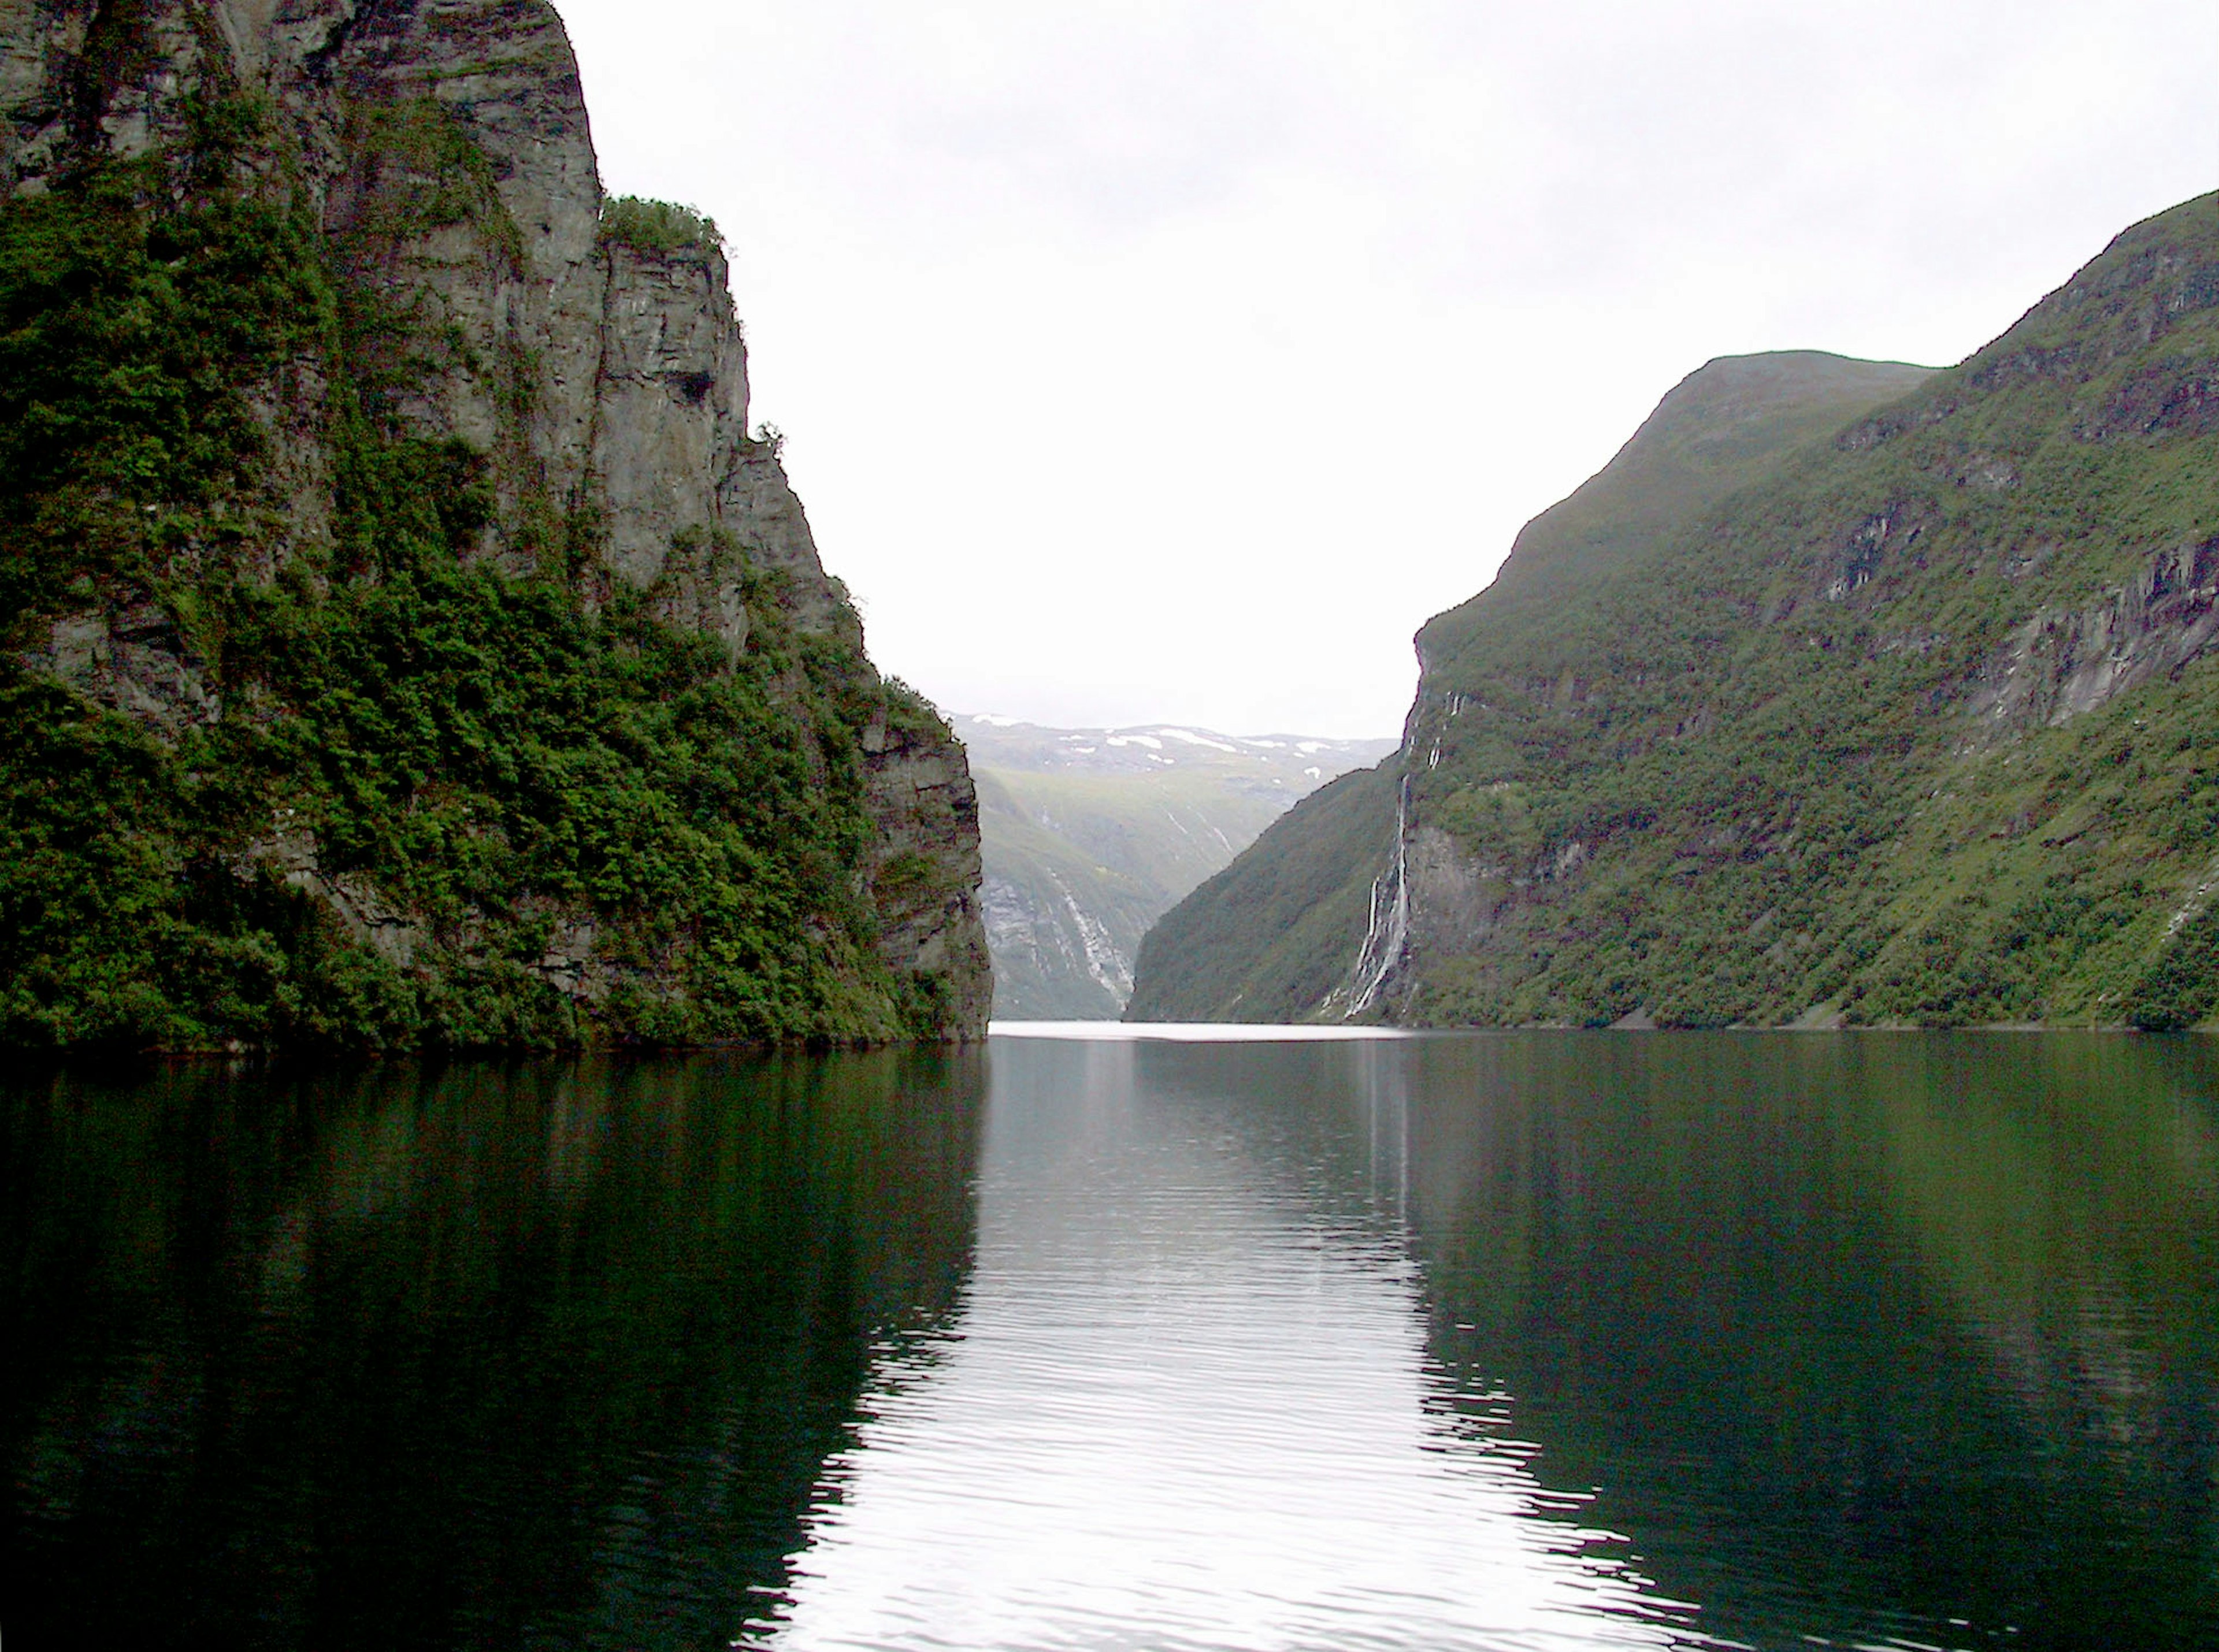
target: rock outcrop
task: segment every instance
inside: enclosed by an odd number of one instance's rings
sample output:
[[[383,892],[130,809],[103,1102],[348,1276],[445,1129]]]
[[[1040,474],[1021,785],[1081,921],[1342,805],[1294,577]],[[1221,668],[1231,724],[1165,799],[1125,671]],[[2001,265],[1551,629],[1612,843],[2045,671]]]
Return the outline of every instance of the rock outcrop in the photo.
[[[336,612],[407,572],[396,544],[433,543],[489,592],[559,589],[612,662],[637,649],[614,630],[634,620],[714,639],[733,683],[726,686],[736,760],[775,761],[814,847],[759,823],[724,905],[661,934],[643,881],[593,891],[575,851],[550,887],[481,888],[453,914],[397,886],[426,869],[393,843],[373,854],[336,792],[316,807],[321,830],[266,856],[234,825],[190,846],[170,832],[149,851],[177,873],[208,854],[306,891],[355,937],[421,931],[428,945],[377,953],[418,984],[443,945],[455,969],[494,966],[476,938],[487,911],[541,911],[546,958],[524,966],[568,999],[577,1035],[975,1036],[991,991],[978,908],[977,806],[961,746],[930,709],[869,668],[854,606],[824,569],[773,439],[750,437],[746,348],[714,227],[681,208],[603,200],[575,61],[554,7],[532,0],[20,0],[0,9],[0,175],[25,311],[49,324],[64,300],[37,285],[40,238],[108,234],[139,251],[132,277],[183,302],[272,310],[271,325],[190,370],[158,351],[146,370],[191,405],[157,411],[176,428],[221,422],[222,454],[168,438],[146,475],[116,476],[40,425],[41,406],[11,406],[12,439],[51,448],[51,475],[20,479],[8,618],[17,668],[115,712],[172,755],[187,731],[245,719],[264,730],[311,705],[308,686],[225,653],[241,631],[226,614],[271,592]],[[422,814],[458,782],[426,772],[380,806]],[[815,960],[759,956],[766,924],[824,942]],[[51,990],[39,987],[16,1012],[66,1044]],[[719,922],[737,937],[714,987],[696,967]],[[91,419],[140,418],[136,405],[100,391]],[[611,1011],[628,994],[680,1012]],[[63,496],[85,520],[49,531]],[[668,705],[674,679],[632,692]],[[286,782],[258,775],[277,810]],[[17,973],[59,967],[21,956]],[[531,828],[506,822],[505,848]]]

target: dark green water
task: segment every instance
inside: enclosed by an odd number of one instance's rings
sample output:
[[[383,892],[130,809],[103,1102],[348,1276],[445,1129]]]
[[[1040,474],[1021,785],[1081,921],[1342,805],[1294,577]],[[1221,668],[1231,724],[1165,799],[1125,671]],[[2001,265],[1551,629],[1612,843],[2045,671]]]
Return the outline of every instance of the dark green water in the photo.
[[[2219,1643],[2219,1044],[2089,1037],[1523,1035],[1289,1042],[998,1038],[985,1054],[458,1067],[308,1077],[202,1071],[16,1081],[0,1091],[0,1627],[16,1648],[1548,1648],[1692,1645],[2187,1649]]]
[[[731,1638],[753,1588],[779,1582],[824,1456],[842,1439],[878,1349],[954,1310],[968,1260],[984,1060],[886,1056],[778,1062],[457,1069],[302,1081],[177,1071],[132,1086],[69,1080],[10,1090],[4,1116],[6,1569],[3,1627],[11,1648],[716,1647]]]

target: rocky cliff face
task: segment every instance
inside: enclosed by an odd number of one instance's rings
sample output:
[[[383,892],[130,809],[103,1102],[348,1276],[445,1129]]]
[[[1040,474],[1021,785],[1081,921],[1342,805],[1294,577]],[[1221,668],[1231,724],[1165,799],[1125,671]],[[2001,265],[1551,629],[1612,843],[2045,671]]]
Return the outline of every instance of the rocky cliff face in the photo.
[[[2219,791],[2219,197],[2203,197],[2134,227],[1994,344],[1942,373],[1801,357],[1713,363],[1686,382],[1604,473],[1530,525],[1495,586],[1420,631],[1421,682],[1400,754],[1371,781],[1376,835],[1354,842],[1316,799],[1260,843],[1292,869],[1308,848],[1366,872],[1368,897],[1312,866],[1283,927],[1338,915],[1300,958],[1267,956],[1228,902],[1234,889],[1296,879],[1239,862],[1171,916],[1142,953],[1140,989],[1158,1014],[1370,1015],[1415,1024],[2191,1026],[2219,1017],[2219,926],[2210,916]],[[1332,990],[1318,991],[1321,947],[1341,960]],[[1196,987],[1162,1003],[1151,972]]]
[[[44,819],[24,829],[149,860],[149,898],[177,907],[206,863],[297,891],[387,966],[376,993],[416,1003],[379,1037],[505,1035],[518,1024],[581,1036],[967,1036],[982,1030],[990,986],[978,909],[977,809],[961,746],[930,709],[869,668],[854,606],[824,568],[773,442],[749,437],[746,351],[714,228],[681,209],[603,200],[575,65],[558,16],[544,0],[13,0],[0,9],[0,184],[7,190],[4,302],[25,343],[9,364],[7,618],[21,691],[57,682],[121,720],[164,800],[134,845],[113,819]],[[83,966],[47,947],[9,958],[17,1037],[286,1038],[292,1011],[190,1009],[190,966],[155,960],[146,1026],[63,984]],[[371,614],[381,602],[476,648],[548,649],[543,680],[472,686],[473,670]],[[521,970],[489,1022],[432,1004]],[[57,741],[82,742],[95,724],[41,699]],[[22,892],[40,927],[71,898],[44,885]],[[221,770],[231,794],[214,815],[190,799]],[[445,813],[468,824],[432,842],[409,822]],[[757,780],[720,808],[717,767]],[[227,946],[265,922],[214,919]],[[323,969],[271,939],[292,974]],[[542,987],[563,1003],[517,1008]]]

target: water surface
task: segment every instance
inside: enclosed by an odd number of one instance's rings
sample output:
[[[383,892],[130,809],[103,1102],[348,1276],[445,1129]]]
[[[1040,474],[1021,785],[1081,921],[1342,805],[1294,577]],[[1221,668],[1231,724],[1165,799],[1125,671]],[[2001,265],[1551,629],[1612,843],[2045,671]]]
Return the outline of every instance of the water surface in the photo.
[[[2204,1647],[2219,1640],[2219,1068],[2205,1040],[2067,1037],[1514,1035],[1385,1040],[999,1039],[980,1054],[466,1067],[310,1078],[208,1071],[16,1084],[0,1112],[8,1518],[0,1625],[47,1645],[949,1648]]]

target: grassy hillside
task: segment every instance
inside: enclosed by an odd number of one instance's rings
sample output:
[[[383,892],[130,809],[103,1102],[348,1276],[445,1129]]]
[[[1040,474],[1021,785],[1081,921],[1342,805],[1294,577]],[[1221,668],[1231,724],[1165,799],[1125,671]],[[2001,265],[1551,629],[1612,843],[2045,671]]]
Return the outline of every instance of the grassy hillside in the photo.
[[[1540,612],[1644,556],[1777,462],[1782,452],[1818,438],[1925,380],[1931,370],[1804,351],[1716,360],[1677,385],[1601,472],[1525,527],[1495,584],[1480,597],[1432,623],[1424,639],[1430,654],[1459,649],[1470,626],[1512,610]],[[1347,973],[1364,938],[1373,884],[1391,861],[1402,759],[1393,755],[1364,776],[1350,776],[1301,804],[1249,853],[1167,914],[1143,947],[1131,1010],[1133,1019],[1277,1022],[1313,1015]]]
[[[1391,761],[1343,776],[1314,794],[1264,832],[1253,847],[1163,916],[1140,943],[1135,985],[1125,1015],[1133,1021],[1290,1022],[1310,1013],[1341,980],[1365,929],[1373,879],[1393,840],[1397,779]]]
[[[1479,597],[1428,622],[1422,641],[1431,658],[1445,658],[1472,625],[1517,623],[1513,616],[1576,597],[1644,560],[1719,502],[1768,475],[1788,451],[1831,437],[1848,422],[1919,387],[1935,370],[1902,363],[1861,361],[1818,351],[1786,351],[1712,360],[1676,385],[1602,470],[1525,526],[1495,581]]]
[[[1178,727],[1069,730],[972,717],[962,722],[979,784],[985,876],[984,902],[996,974],[995,1015],[1004,1019],[1116,1019],[1129,993],[1141,939],[1166,910],[1220,868],[1323,779],[1373,759],[1391,742],[1329,741],[1289,735],[1239,737]]]
[[[1929,1024],[2196,1025],[2219,1007],[2219,672],[2206,650],[2219,634],[2219,197],[2203,197],[2133,228],[1992,346],[1860,415],[1826,409],[1832,432],[1798,443],[1792,420],[1773,462],[1725,468],[1741,484],[1661,524],[1532,546],[1532,567],[1420,632],[1425,677],[1405,735],[1410,810],[1402,842],[1409,919],[1381,1010],[1422,1024]],[[1234,933],[1223,920],[1199,928],[1204,947]]]

